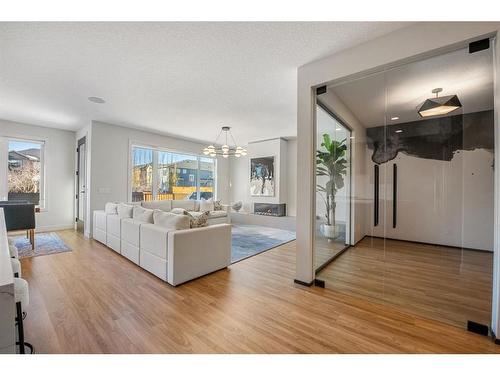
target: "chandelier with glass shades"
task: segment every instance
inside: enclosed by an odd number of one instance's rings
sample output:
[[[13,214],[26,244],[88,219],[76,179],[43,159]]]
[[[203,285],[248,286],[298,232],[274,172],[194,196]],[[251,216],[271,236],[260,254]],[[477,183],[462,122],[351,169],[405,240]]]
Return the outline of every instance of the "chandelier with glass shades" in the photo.
[[[239,157],[247,155],[247,150],[240,146],[237,146],[235,141],[228,126],[223,126],[216,139],[214,143],[208,146],[203,149],[203,154],[213,157],[220,155],[225,158],[232,156],[239,158]],[[225,144],[219,147],[213,145],[217,145],[220,138],[224,131]],[[228,144],[228,135],[232,142],[232,146]]]

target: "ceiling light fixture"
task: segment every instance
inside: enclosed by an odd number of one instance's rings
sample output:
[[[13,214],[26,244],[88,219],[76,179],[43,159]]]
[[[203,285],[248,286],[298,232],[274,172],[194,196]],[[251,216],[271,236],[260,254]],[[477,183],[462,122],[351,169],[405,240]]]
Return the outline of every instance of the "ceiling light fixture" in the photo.
[[[397,116],[395,116],[390,118],[392,119],[390,120],[394,121],[399,119],[399,117]]]
[[[98,97],[90,96],[92,97],[88,97],[88,99],[89,101],[97,104],[101,104],[105,103],[105,100],[99,97]]]
[[[399,129],[394,132],[396,133],[401,133],[404,131],[400,129]]]
[[[240,146],[237,146],[233,136],[228,126],[224,126],[219,133],[213,144],[208,146],[203,149],[203,154],[213,157],[220,155],[225,158],[232,156],[239,158],[239,157],[247,155],[247,150]],[[220,147],[213,146],[216,145],[223,132],[225,133],[225,143]],[[233,144],[231,147],[228,143],[228,134]]]
[[[457,95],[453,95],[441,97],[437,96],[444,90],[441,88],[436,88],[432,90],[432,93],[436,94],[436,98],[429,98],[419,107],[418,112],[421,117],[428,117],[433,116],[444,115],[456,110],[462,107]]]

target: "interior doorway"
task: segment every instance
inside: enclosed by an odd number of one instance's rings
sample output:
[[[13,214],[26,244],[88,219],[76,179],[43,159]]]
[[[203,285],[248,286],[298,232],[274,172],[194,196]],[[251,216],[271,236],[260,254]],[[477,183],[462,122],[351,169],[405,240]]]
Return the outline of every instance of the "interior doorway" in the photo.
[[[351,238],[351,246],[316,273],[316,278],[325,281],[325,287],[375,302],[389,304],[408,312],[462,327],[475,323],[487,326],[491,324],[491,306],[493,267],[494,147],[494,109],[493,52],[492,47],[472,52],[464,48],[330,85],[317,97],[329,110],[344,120],[352,130],[352,183],[355,188],[352,201],[351,226],[354,232]],[[315,252],[319,240],[315,236]]]
[[[84,233],[85,229],[86,217],[85,218],[86,210],[86,175],[86,137],[82,137],[82,138],[78,140],[77,149],[77,158],[76,181],[76,227],[78,232]]]

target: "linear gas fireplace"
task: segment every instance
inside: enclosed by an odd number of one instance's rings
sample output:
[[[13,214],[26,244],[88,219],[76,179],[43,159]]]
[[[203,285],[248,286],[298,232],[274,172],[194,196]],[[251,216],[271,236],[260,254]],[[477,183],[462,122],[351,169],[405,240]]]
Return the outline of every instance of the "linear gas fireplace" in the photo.
[[[254,203],[254,214],[270,216],[286,216],[286,204],[282,203],[281,204],[259,203]]]

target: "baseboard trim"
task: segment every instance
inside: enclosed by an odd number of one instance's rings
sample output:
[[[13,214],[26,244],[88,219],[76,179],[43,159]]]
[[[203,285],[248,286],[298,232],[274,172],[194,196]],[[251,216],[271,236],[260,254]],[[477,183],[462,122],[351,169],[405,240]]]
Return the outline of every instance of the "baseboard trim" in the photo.
[[[310,282],[306,282],[296,279],[294,279],[294,283],[304,286],[305,286],[309,287],[313,285],[314,281],[314,280]]]
[[[72,224],[68,224],[70,225],[61,225],[43,226],[35,228],[35,232],[37,233],[46,232],[57,231],[61,230],[74,229],[74,225]]]
[[[387,237],[383,237],[370,235],[365,235],[365,237],[372,238],[381,239],[404,242],[412,243],[424,245],[436,246],[455,249],[482,252],[493,253],[493,251],[489,250],[482,249],[478,249],[448,245],[433,243],[418,241],[399,239]]]

